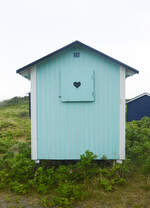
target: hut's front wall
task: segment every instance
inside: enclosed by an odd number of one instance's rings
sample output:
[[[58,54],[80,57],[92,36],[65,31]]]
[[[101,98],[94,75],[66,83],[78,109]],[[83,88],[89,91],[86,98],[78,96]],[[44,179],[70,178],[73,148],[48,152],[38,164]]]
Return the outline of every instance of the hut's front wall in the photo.
[[[100,160],[104,155],[108,159],[120,159],[120,67],[111,61],[94,53],[87,49],[79,47],[80,48],[74,48],[68,49],[64,52],[48,59],[36,65],[36,131],[37,159],[55,159],[59,160],[68,159],[79,159],[81,154],[85,152],[85,150],[89,150],[97,155]],[[90,96],[84,98],[76,95],[72,97],[67,101],[63,100],[63,95],[72,96],[71,89],[74,89],[72,85],[65,87],[66,93],[62,90],[64,87],[62,83],[62,79],[69,83],[74,79],[69,76],[75,77],[74,81],[78,82],[85,77],[86,71],[93,80],[89,90]],[[74,52],[80,52],[79,57],[74,57]]]

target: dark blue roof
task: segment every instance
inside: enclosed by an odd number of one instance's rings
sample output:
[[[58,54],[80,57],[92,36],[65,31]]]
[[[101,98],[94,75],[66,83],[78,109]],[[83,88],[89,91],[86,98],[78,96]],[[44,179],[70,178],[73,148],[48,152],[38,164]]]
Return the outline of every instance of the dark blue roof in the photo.
[[[62,52],[61,51],[73,46],[83,46],[88,49],[89,49],[94,52],[109,59],[118,64],[123,66],[132,71],[135,73],[139,73],[139,71],[119,61],[99,51],[91,47],[86,45],[79,41],[75,41],[65,46],[64,47],[57,50],[37,60],[21,68],[16,71],[18,73],[20,73],[24,71],[28,68],[38,63],[44,59],[52,56],[57,54],[58,52]]]

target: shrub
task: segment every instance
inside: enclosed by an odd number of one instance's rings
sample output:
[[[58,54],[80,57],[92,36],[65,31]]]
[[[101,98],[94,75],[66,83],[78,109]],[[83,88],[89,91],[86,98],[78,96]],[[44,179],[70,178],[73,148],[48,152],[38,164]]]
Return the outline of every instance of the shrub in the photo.
[[[40,202],[42,206],[46,208],[49,207],[53,207],[54,206],[54,202],[53,204],[52,200],[48,199],[50,198],[46,196],[47,197],[43,197]]]
[[[54,201],[55,205],[57,205],[67,208],[73,207],[72,206],[74,202],[82,199],[82,200],[87,196],[87,192],[83,189],[83,186],[78,184],[79,185],[76,185],[71,182],[66,182],[68,183],[63,183],[59,184],[58,188],[56,190],[57,196],[54,197]]]
[[[65,183],[63,182],[70,181],[72,179],[72,175],[74,175],[74,171],[72,169],[73,169],[72,165],[69,166],[65,165],[67,166],[63,165],[60,165],[57,169],[55,173],[56,181],[57,179],[58,184],[61,183]],[[70,171],[71,170],[71,173]]]
[[[76,165],[76,170],[77,174],[76,179],[78,180],[82,180],[80,181],[87,179],[88,179],[93,176],[97,174],[98,172],[98,166],[95,161],[93,160],[97,158],[97,156],[91,152],[87,150],[88,151],[84,151],[86,152],[80,156],[80,160]]]
[[[27,143],[21,142],[19,143],[18,144],[18,149],[19,155],[20,153],[23,157],[28,158],[31,160],[30,157],[31,159],[31,147],[30,143]]]
[[[142,168],[142,173],[145,175],[149,175],[150,173],[150,156],[146,158]]]
[[[150,118],[145,117],[138,121],[134,121],[130,122],[127,124],[126,133],[126,146],[127,158],[131,160],[132,162],[132,167],[140,169],[140,171],[146,174],[147,171],[148,173],[149,167],[149,158],[148,160],[150,153]]]
[[[99,187],[101,187],[106,191],[112,191],[117,188],[117,186],[126,184],[127,183],[126,178],[127,177],[129,172],[127,171],[129,171],[127,165],[126,167],[126,163],[122,163],[124,164],[116,164],[111,167],[104,168],[100,168],[99,171]]]
[[[45,194],[45,193],[49,193],[52,188],[55,184],[56,183],[55,176],[54,168],[45,169],[45,170],[41,167],[39,167],[35,172],[33,180],[31,182],[32,186],[36,188],[37,192]]]
[[[19,194],[25,194],[29,192],[29,188],[30,188],[28,184],[29,183],[23,184],[16,181],[15,181],[13,182],[12,182],[8,185],[10,185],[10,188],[14,193]]]
[[[101,178],[100,181],[100,185],[102,185],[102,187],[103,187],[105,191],[112,191],[113,188],[112,187],[111,181],[106,178]]]
[[[8,171],[4,169],[0,171],[0,189],[5,188],[9,182],[10,181]]]
[[[0,138],[0,153],[2,154],[3,153],[7,153],[9,148],[14,144],[14,140],[13,142],[12,139],[8,138],[4,138],[6,137],[2,138],[4,137]]]

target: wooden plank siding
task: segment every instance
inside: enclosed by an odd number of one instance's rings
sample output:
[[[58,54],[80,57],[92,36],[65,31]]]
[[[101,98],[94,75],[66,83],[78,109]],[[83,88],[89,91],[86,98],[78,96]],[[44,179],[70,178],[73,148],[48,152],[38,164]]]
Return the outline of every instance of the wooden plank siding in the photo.
[[[89,50],[83,47],[79,46],[69,48],[62,52],[52,57],[45,59],[36,65],[36,113],[37,155],[37,159],[79,159],[80,155],[87,149],[98,155],[99,160],[104,156],[108,159],[120,159],[120,80],[120,66],[112,61]],[[95,98],[94,102],[62,102],[61,97],[61,86],[60,77],[62,73],[66,73],[66,83],[68,79],[67,69],[73,71],[77,70],[82,72],[87,70],[95,73],[95,92]],[[80,52],[80,57],[74,57],[73,55],[75,51]]]

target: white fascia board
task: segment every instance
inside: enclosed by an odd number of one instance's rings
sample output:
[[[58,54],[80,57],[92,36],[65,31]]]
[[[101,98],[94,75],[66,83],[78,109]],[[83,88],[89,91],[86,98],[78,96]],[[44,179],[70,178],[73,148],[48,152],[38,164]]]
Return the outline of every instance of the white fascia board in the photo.
[[[37,160],[37,136],[36,119],[36,66],[32,67],[32,68],[30,72],[31,76],[31,156],[32,160]]]
[[[150,94],[146,92],[144,93],[139,95],[133,98],[126,102],[127,103],[131,102],[146,95],[146,96],[150,96]]]
[[[126,69],[124,67],[120,66],[120,160],[124,160],[125,158],[125,83],[126,73]]]

